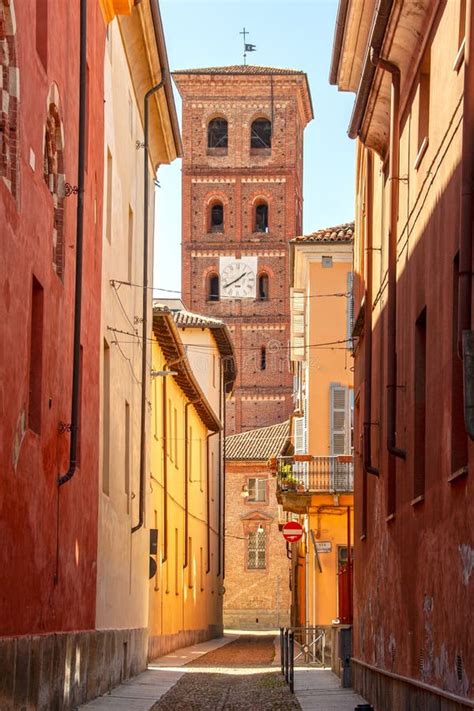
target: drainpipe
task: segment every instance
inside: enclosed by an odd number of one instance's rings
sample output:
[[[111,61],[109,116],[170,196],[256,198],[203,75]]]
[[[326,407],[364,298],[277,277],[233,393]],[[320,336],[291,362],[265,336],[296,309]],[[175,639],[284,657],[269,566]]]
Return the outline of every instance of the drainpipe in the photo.
[[[80,0],[80,60],[79,83],[79,118],[78,141],[78,181],[76,231],[76,260],[73,353],[72,384],[70,455],[69,469],[66,473],[58,476],[58,486],[60,487],[70,480],[75,475],[77,468],[78,423],[79,411],[80,348],[81,326],[82,286],[83,262],[84,185],[85,179],[85,159],[86,111],[86,71],[87,49],[87,0]]]
[[[207,536],[207,559],[206,574],[210,573],[210,474],[211,476],[210,467],[210,438],[216,434],[215,432],[209,432],[206,437],[206,508]]]
[[[472,263],[473,211],[472,206],[474,187],[474,140],[473,136],[474,126],[474,77],[472,37],[474,33],[474,10],[471,0],[466,5],[466,27],[464,69],[463,126],[462,161],[460,218],[459,259],[458,341],[458,352],[463,360],[464,390],[464,418],[466,431],[471,440],[474,440],[474,332],[472,328]]]
[[[163,448],[163,548],[162,563],[166,562],[168,557],[168,452],[167,429],[167,390],[166,377],[163,377],[162,402],[162,426]]]
[[[366,183],[367,187],[366,204],[366,260],[365,319],[365,340],[364,361],[365,379],[364,402],[364,418],[363,429],[364,433],[363,450],[363,462],[364,472],[379,476],[379,469],[372,465],[371,456],[372,401],[372,305],[373,263],[372,255],[373,247],[373,156],[369,149],[367,156],[367,170]]]
[[[396,281],[397,259],[397,234],[399,182],[400,114],[400,69],[393,63],[381,58],[371,50],[371,61],[377,66],[391,74],[392,81],[391,92],[390,135],[389,163],[390,201],[390,219],[388,249],[388,314],[387,347],[388,353],[387,376],[387,448],[389,453],[394,456],[406,460],[406,452],[396,445],[397,383],[396,337],[397,333],[397,286]]]
[[[140,450],[139,518],[137,524],[131,528],[131,533],[137,532],[143,525],[144,521],[145,502],[146,458],[147,451],[146,432],[146,416],[148,371],[147,354],[148,320],[148,268],[149,234],[148,216],[149,206],[149,174],[148,169],[149,147],[149,99],[164,86],[165,79],[164,72],[161,68],[161,81],[146,92],[144,99],[144,140],[143,144],[144,154],[144,192],[143,215],[144,222],[143,231],[143,284],[142,327],[142,356],[141,379],[142,384],[141,395],[141,417]]]

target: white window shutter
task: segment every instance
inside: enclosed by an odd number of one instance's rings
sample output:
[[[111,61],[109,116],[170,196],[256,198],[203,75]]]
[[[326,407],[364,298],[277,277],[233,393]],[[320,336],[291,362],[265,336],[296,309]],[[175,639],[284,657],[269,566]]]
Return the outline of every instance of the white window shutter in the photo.
[[[295,454],[305,454],[304,439],[304,434],[305,422],[303,417],[298,417],[293,419],[293,436],[294,450]]]
[[[290,288],[290,295],[291,329],[291,339],[290,360],[295,361],[304,360],[305,352],[305,291],[302,289]]]
[[[352,333],[354,326],[354,304],[353,283],[354,281],[353,276],[354,276],[352,271],[347,273],[347,318],[346,316],[347,330],[346,334],[347,342],[347,348],[351,350],[353,346],[352,337]]]
[[[335,456],[350,453],[350,435],[349,388],[338,384],[332,383],[330,393],[331,455]]]

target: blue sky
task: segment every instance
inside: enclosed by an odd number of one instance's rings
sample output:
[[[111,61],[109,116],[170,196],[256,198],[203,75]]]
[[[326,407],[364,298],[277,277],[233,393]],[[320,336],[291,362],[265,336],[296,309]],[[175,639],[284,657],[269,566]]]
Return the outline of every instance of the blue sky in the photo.
[[[239,33],[244,26],[250,32],[246,41],[257,45],[257,52],[248,55],[247,63],[303,70],[308,74],[314,109],[315,117],[305,130],[304,161],[304,233],[352,220],[354,216],[354,166],[355,144],[346,134],[354,98],[352,94],[339,93],[337,88],[329,85],[328,79],[334,29],[338,0],[191,0],[160,0],[160,4],[171,71],[177,69],[235,64],[242,64],[242,38]],[[154,286],[179,290],[181,266],[181,161],[177,160],[170,166],[161,167],[158,175],[161,186],[157,191]],[[178,114],[181,120],[181,105],[177,91],[175,91]]]

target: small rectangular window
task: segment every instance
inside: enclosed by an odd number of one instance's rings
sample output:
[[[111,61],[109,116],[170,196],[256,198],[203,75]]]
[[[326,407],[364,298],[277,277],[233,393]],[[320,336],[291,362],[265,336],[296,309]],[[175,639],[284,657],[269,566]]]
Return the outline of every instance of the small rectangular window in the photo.
[[[193,556],[192,543],[192,539],[193,538],[189,537],[188,542],[188,588],[192,588],[194,584],[194,577],[193,572],[194,574]]]
[[[321,261],[323,269],[324,268],[332,268],[332,256],[322,256]]]
[[[459,255],[456,256],[453,267],[452,312],[452,354],[451,359],[452,363],[451,386],[451,475],[461,471],[468,463],[468,441],[464,425],[463,404],[464,400],[463,385],[463,361],[458,357],[457,336],[458,308],[459,276]]]
[[[422,63],[420,72],[419,81],[418,126],[418,154],[415,161],[415,169],[419,166],[428,146],[429,134],[430,104],[430,48],[428,48]]]
[[[189,482],[192,482],[192,474],[193,452],[193,431],[192,427],[189,427],[188,448],[188,476]]]
[[[107,150],[107,163],[106,178],[107,182],[106,203],[106,237],[108,242],[111,243],[112,237],[112,216],[113,186],[113,164],[112,155],[109,147]]]
[[[130,410],[130,404],[125,400],[124,423],[124,476],[124,488],[126,499],[127,513],[129,513],[130,497],[129,498],[130,490],[130,453],[131,433]]]
[[[175,594],[179,596],[179,537],[178,533],[179,533],[177,528],[175,528],[175,561],[174,559],[175,567]]]
[[[45,70],[47,70],[48,40],[48,31],[49,27],[48,20],[48,0],[36,0],[36,48],[38,55]]]
[[[248,488],[248,494],[247,502],[266,502],[266,482],[265,478],[249,478],[247,486]]]
[[[44,291],[42,286],[38,280],[33,276],[32,281],[30,337],[29,387],[28,410],[28,428],[39,434],[41,430],[42,388],[43,343],[44,295]]]
[[[134,213],[132,208],[129,204],[128,219],[128,238],[127,271],[127,278],[129,282],[132,282],[133,278],[134,236]]]
[[[250,569],[266,569],[266,536],[264,528],[260,527],[255,531],[251,531],[248,535],[248,545],[247,568]]]
[[[425,489],[426,437],[426,375],[427,353],[426,343],[427,321],[427,312],[425,307],[416,321],[415,332],[415,364],[414,403],[415,407],[414,416],[414,485],[413,495],[415,500],[424,495]]]
[[[103,393],[102,416],[103,420],[102,427],[102,489],[105,494],[110,495],[110,347],[105,339],[103,345]]]

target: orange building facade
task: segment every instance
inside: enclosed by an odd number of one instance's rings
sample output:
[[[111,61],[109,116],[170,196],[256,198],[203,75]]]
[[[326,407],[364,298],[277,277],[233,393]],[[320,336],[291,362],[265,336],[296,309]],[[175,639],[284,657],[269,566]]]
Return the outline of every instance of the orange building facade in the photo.
[[[353,477],[352,450],[353,377],[351,344],[352,318],[352,252],[354,224],[349,223],[296,238],[290,241],[291,360],[294,377],[294,410],[291,422],[293,455],[277,459],[277,497],[284,510],[299,515],[305,533],[299,544],[292,544],[292,626],[297,627],[313,627],[326,635],[325,653],[329,654],[334,628],[352,623]]]

